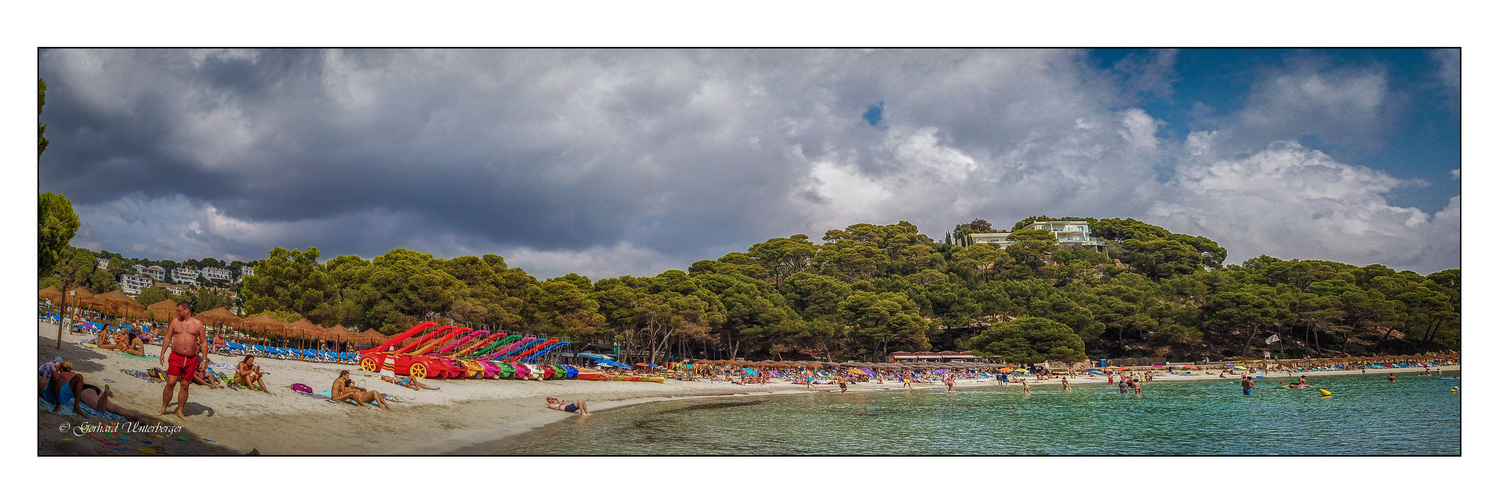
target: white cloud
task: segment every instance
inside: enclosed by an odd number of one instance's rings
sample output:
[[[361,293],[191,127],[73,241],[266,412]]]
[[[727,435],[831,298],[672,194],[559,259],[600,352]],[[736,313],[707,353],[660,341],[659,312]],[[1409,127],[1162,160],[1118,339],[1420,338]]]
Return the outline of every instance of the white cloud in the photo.
[[[524,247],[510,248],[501,253],[509,266],[523,268],[528,274],[543,279],[573,273],[585,276],[595,280],[626,275],[639,276],[654,276],[670,269],[687,269],[677,259],[649,249],[638,247],[628,242],[621,242],[609,247],[598,247],[580,250],[541,250]]]
[[[1399,100],[1392,93],[1386,71],[1380,66],[1329,67],[1322,60],[1308,58],[1290,60],[1288,68],[1267,73],[1256,82],[1245,99],[1245,106],[1238,110],[1220,130],[1217,149],[1222,156],[1249,154],[1264,148],[1272,142],[1285,140],[1300,141],[1314,137],[1323,143],[1361,150],[1373,150],[1383,143],[1395,120],[1394,112]]]
[[[1440,49],[1429,51],[1429,57],[1437,63],[1436,77],[1445,88],[1454,95],[1459,95],[1461,86],[1461,54],[1459,49]]]
[[[1231,252],[1225,262],[1236,263],[1263,253],[1280,258],[1325,259],[1360,265],[1377,263],[1429,272],[1458,265],[1458,197],[1435,216],[1415,208],[1394,206],[1383,197],[1405,181],[1368,168],[1342,163],[1323,153],[1289,142],[1279,142],[1247,158],[1180,165],[1175,180],[1162,200],[1152,206],[1145,216],[1172,231],[1209,236]]]
[[[534,51],[444,51],[206,52],[46,51],[41,60],[61,103],[99,124],[124,116],[142,134],[105,136],[136,149],[69,159],[70,147],[47,152],[43,183],[93,190],[88,198],[117,200],[78,205],[86,224],[75,244],[174,258],[259,258],[270,246],[321,247],[327,255],[409,248],[443,257],[497,252],[541,277],[577,271],[595,278],[626,274],[654,274],[790,233],[817,234],[851,224],[910,221],[937,237],[957,223],[983,217],[999,225],[1037,214],[1137,218],[1220,240],[1236,258],[1260,254],[1422,263],[1426,258],[1378,241],[1400,236],[1394,227],[1437,227],[1457,218],[1457,204],[1434,215],[1388,204],[1383,196],[1407,182],[1283,141],[1363,148],[1382,142],[1396,97],[1380,67],[1335,67],[1304,60],[1264,73],[1239,110],[1181,138],[1160,132],[1169,124],[1127,103],[1137,94],[1171,95],[1176,53],[1161,52],[1101,71],[1077,51]],[[96,158],[111,155],[141,170],[106,179]],[[873,103],[884,102],[882,127],[872,127],[860,117]],[[130,194],[137,184],[182,189],[182,194]],[[55,146],[69,140],[67,124],[49,120]],[[1179,179],[1163,186],[1155,169],[1174,163]],[[1444,243],[1432,248],[1440,261],[1458,252]],[[78,132],[76,144],[104,144]]]

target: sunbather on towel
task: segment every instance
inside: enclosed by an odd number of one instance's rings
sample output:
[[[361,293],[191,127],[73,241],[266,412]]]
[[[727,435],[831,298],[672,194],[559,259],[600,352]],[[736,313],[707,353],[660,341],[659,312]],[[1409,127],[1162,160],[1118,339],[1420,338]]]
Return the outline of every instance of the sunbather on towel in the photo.
[[[82,376],[72,371],[74,366],[68,361],[55,362],[55,370],[51,376],[47,387],[43,390],[42,398],[48,403],[55,406],[52,413],[58,413],[71,398],[73,414],[79,414],[79,401],[75,396],[82,388]]]
[[[264,383],[262,374],[258,366],[254,366],[254,355],[247,355],[237,366],[233,382],[248,387],[256,387],[251,384],[257,384],[262,391],[269,393]]]
[[[193,374],[192,383],[207,386],[213,389],[220,389],[224,387],[212,373],[208,370],[208,362],[205,357],[200,357],[197,369]]]
[[[587,409],[586,401],[577,401],[564,405],[559,398],[552,397],[547,397],[547,405],[550,409],[569,412],[578,412],[584,416],[590,415]]]
[[[347,400],[356,402],[363,406],[373,401],[386,410],[390,410],[383,396],[377,391],[362,391],[353,386],[348,370],[342,370],[338,378],[336,378],[330,391],[332,401],[342,401]]]
[[[387,382],[401,386],[410,388],[414,390],[441,390],[439,388],[428,386],[410,377],[400,377],[382,376],[381,379]]]
[[[115,397],[108,384],[102,389],[92,385],[81,383],[81,376],[74,379],[80,382],[80,388],[75,392],[77,400],[95,410],[118,415],[139,423],[145,423],[139,417],[126,411],[110,402],[110,398]]]
[[[134,356],[144,357],[144,343],[134,330],[127,331],[127,332],[127,339],[125,344],[117,346],[118,349]]]

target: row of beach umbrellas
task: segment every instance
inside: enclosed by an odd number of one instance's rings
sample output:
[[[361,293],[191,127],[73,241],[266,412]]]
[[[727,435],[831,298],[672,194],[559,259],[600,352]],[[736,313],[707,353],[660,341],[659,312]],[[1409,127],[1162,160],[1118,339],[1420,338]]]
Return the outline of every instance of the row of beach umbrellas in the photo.
[[[267,313],[243,319],[221,307],[194,315],[207,326],[232,328],[289,338],[375,344],[386,342],[390,338],[370,328],[364,332],[355,332],[340,325],[325,329],[304,319],[285,324]],[[168,299],[143,307],[132,298],[118,290],[96,295],[81,286],[73,289],[67,299],[68,305],[93,310],[127,320],[144,319],[167,321],[176,315],[177,302]],[[55,304],[61,304],[64,293],[55,287],[50,286],[38,291],[38,298],[48,300]]]

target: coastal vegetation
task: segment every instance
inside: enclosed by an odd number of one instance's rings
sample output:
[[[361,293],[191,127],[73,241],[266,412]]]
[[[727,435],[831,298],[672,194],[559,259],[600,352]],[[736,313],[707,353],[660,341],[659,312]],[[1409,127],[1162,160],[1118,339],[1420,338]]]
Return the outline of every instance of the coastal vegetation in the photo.
[[[574,273],[541,281],[493,254],[442,259],[400,247],[369,260],[348,254],[321,262],[318,249],[272,249],[240,286],[243,311],[396,333],[420,321],[434,320],[569,340],[578,345],[622,346],[645,359],[689,358],[878,359],[893,351],[968,350],[1017,362],[1135,356],[1196,360],[1201,356],[1391,354],[1460,348],[1460,271],[1452,268],[1425,276],[1380,265],[1357,266],[1321,260],[1283,260],[1263,255],[1238,264],[1223,264],[1227,251],[1206,237],[1178,234],[1134,219],[1050,218],[1039,216],[1016,222],[1007,249],[988,244],[960,245],[966,234],[995,230],[986,220],[959,224],[938,243],[907,221],[888,225],[858,224],[825,232],[819,243],[802,234],[771,239],[736,252],[650,277],[620,276],[594,281]],[[1105,245],[1100,251],[1062,246],[1049,231],[1020,229],[1042,220],[1085,220]],[[90,251],[77,248],[66,271],[90,286],[109,287],[108,272],[94,269]]]

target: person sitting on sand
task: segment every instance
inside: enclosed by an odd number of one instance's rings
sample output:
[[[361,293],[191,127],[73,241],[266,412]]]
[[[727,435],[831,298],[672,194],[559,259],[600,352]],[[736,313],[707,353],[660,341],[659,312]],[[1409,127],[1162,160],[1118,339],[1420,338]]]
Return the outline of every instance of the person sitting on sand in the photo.
[[[236,366],[236,372],[233,378],[233,383],[243,385],[247,387],[254,388],[254,384],[258,385],[261,391],[269,393],[263,381],[263,375],[258,367],[253,363],[254,355],[248,355]]]
[[[57,364],[64,361],[61,356],[56,356],[53,360],[40,365],[38,370],[39,378],[39,396],[41,396],[43,391],[48,387],[56,371]]]
[[[212,373],[208,366],[206,358],[200,358],[197,369],[193,375],[192,383],[207,386],[211,389],[220,389],[224,387]]]
[[[584,416],[590,415],[585,401],[577,401],[564,405],[559,398],[551,397],[547,397],[547,405],[550,409],[569,412],[577,412]]]
[[[117,345],[117,349],[134,356],[145,357],[144,350],[144,344],[140,337],[133,331],[127,329],[127,337],[125,343]]]
[[[334,381],[330,392],[332,401],[349,401],[357,403],[361,406],[365,406],[370,403],[375,403],[380,407],[387,410],[391,409],[386,403],[382,394],[375,390],[363,391],[352,385],[352,381],[348,370],[342,370],[339,375]]]

